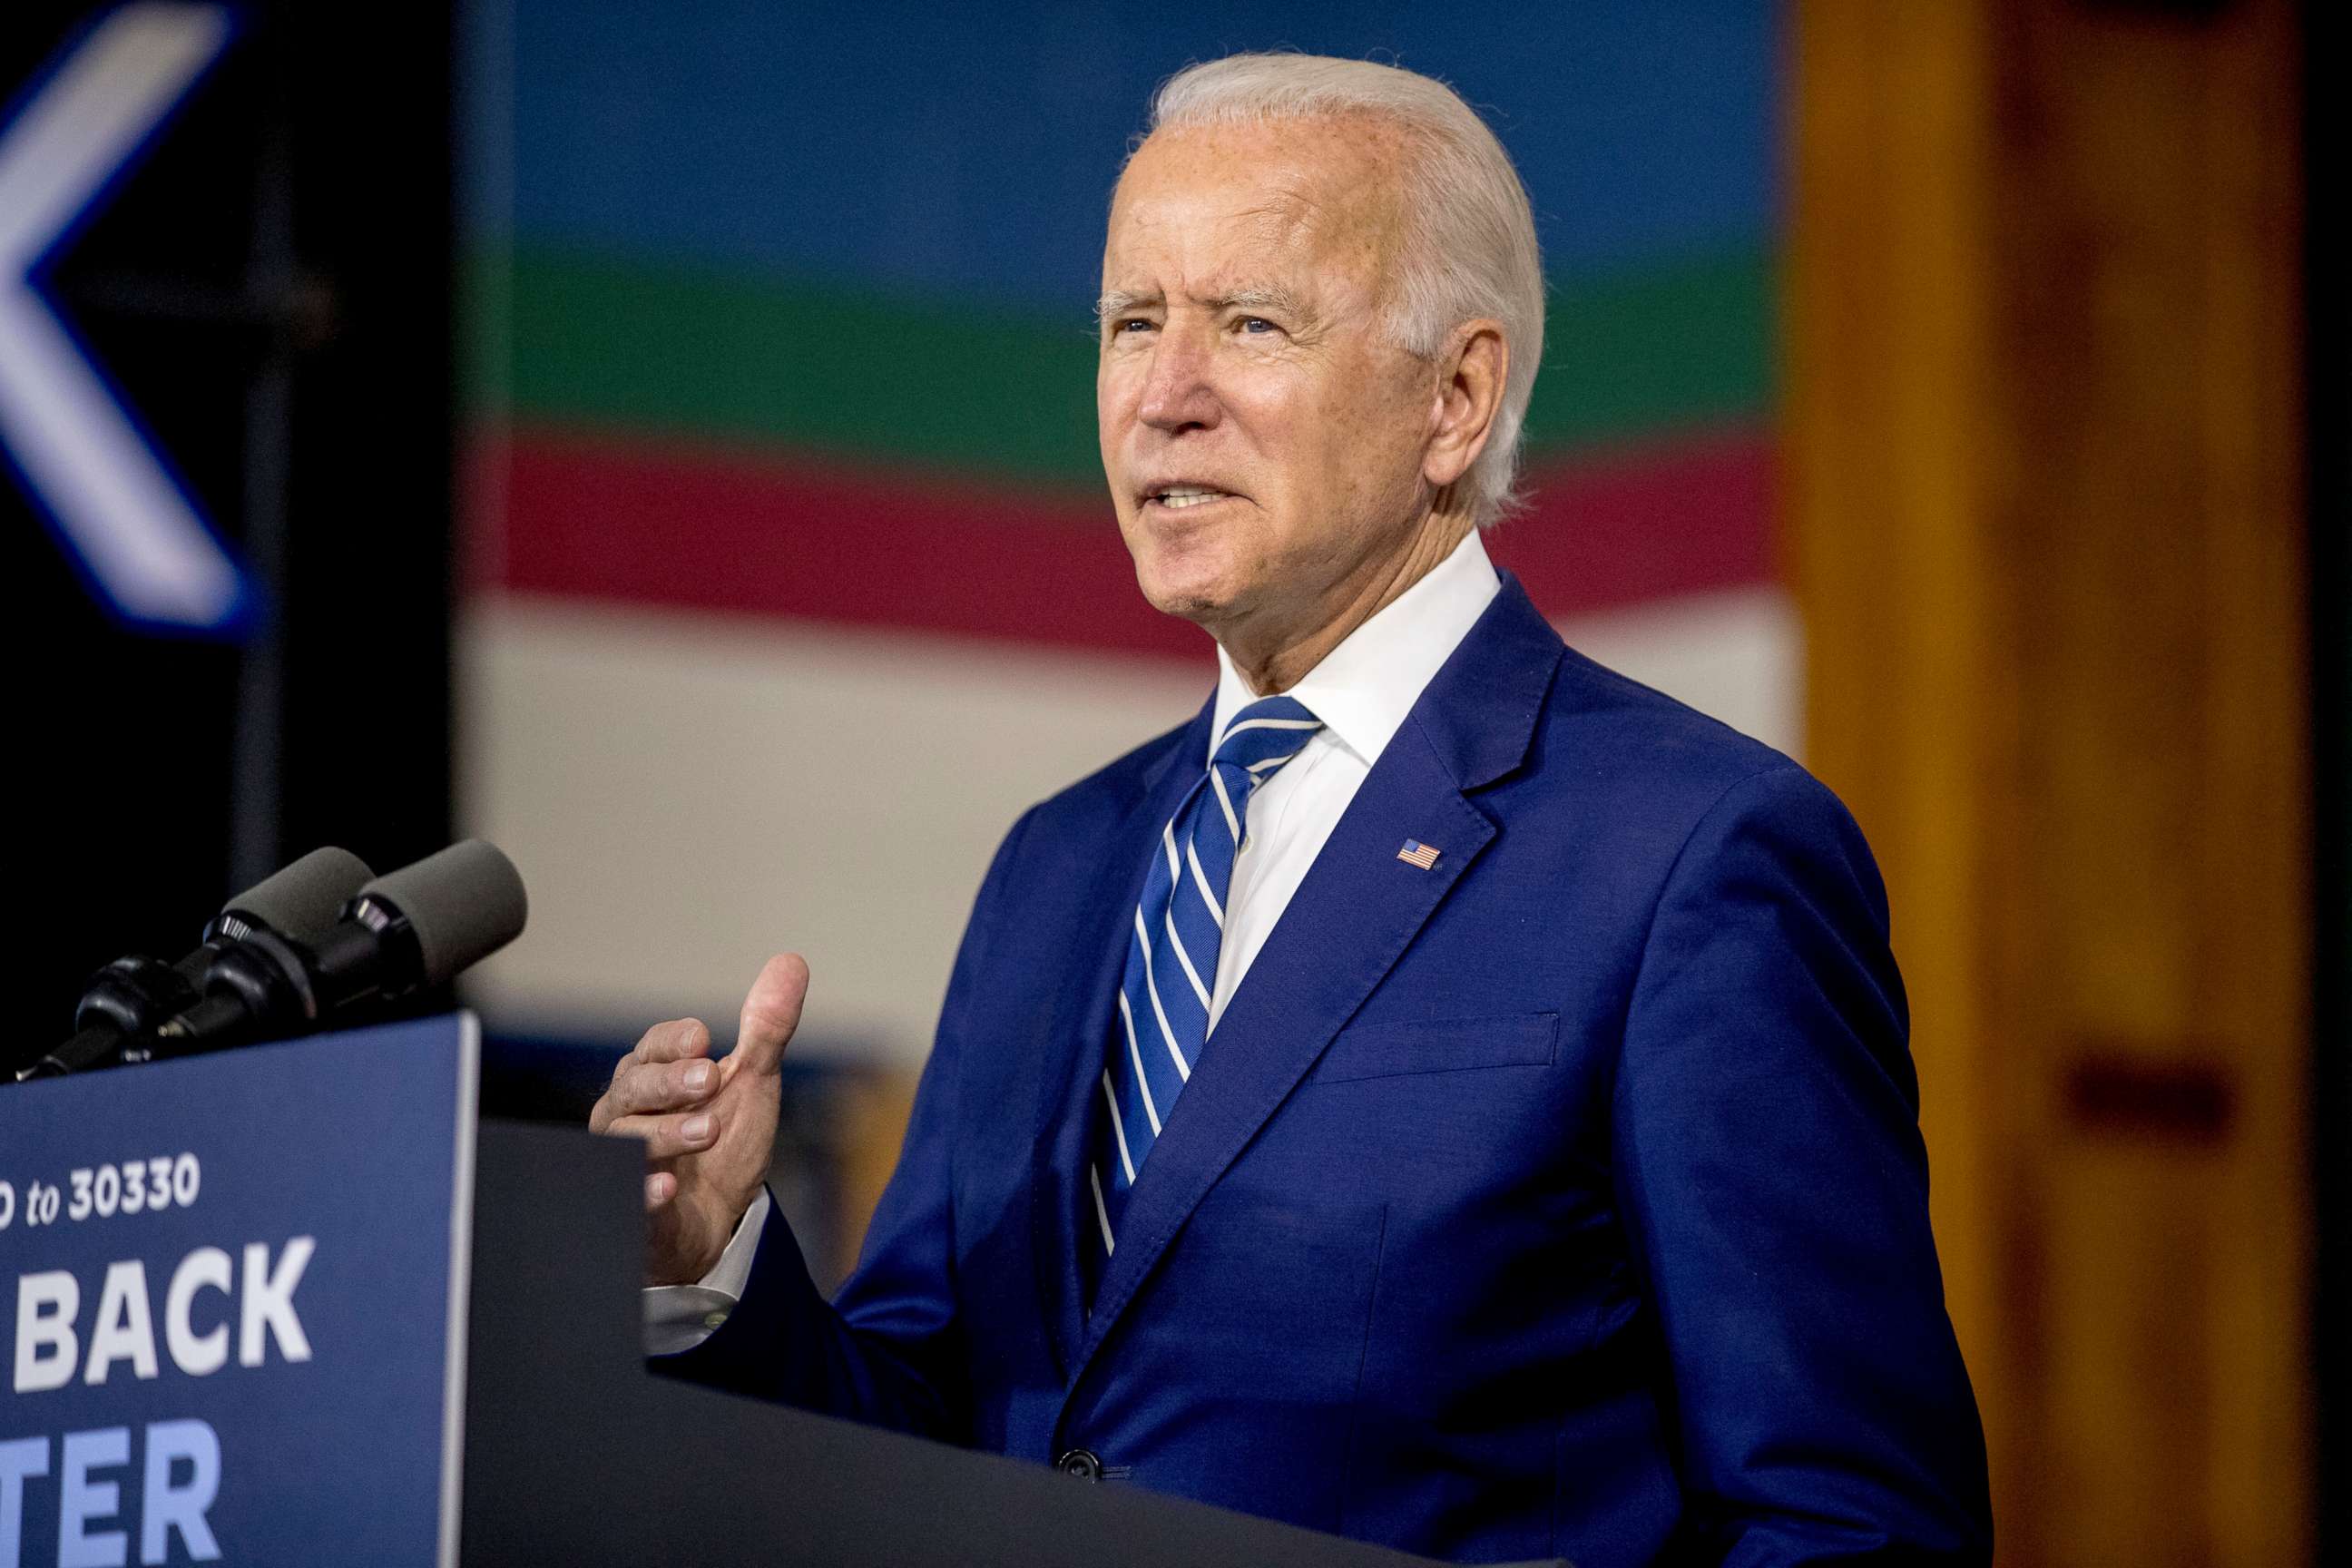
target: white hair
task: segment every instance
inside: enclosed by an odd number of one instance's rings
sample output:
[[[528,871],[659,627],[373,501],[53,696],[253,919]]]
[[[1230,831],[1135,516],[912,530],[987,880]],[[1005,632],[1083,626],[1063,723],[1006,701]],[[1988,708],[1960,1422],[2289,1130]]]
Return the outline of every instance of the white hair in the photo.
[[[1259,124],[1280,120],[1358,115],[1378,117],[1405,130],[1416,150],[1400,174],[1406,229],[1387,325],[1393,341],[1418,358],[1433,358],[1460,323],[1481,317],[1500,322],[1509,355],[1506,382],[1487,444],[1463,480],[1475,521],[1484,528],[1514,510],[1524,421],[1541,354],[1545,304],[1541,261],[1528,199],[1510,159],[1490,129],[1449,85],[1430,77],[1376,62],[1286,53],[1244,53],[1188,67],[1164,82],[1152,101],[1150,130]]]

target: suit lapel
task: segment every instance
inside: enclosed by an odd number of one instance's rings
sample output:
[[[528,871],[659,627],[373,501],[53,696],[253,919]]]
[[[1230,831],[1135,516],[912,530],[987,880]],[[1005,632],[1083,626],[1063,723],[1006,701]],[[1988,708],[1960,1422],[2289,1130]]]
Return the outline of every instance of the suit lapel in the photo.
[[[1398,962],[1430,916],[1496,834],[1496,823],[1466,795],[1519,765],[1563,646],[1507,574],[1502,592],[1426,690],[1362,784],[1238,988],[1154,1146],[1130,1197],[1068,1378],[1072,1388],[1204,1194],[1285,1100],[1336,1035]],[[1427,870],[1398,858],[1408,838],[1440,850]],[[1075,1267],[1076,1194],[1073,1188],[1064,1221]],[[1105,1017],[1114,981],[1107,976],[1098,989]]]
[[[1155,831],[1174,811],[1206,760],[1214,695],[1165,753],[1149,766],[1128,809],[1105,828],[1099,852],[1102,870],[1085,883],[1066,923],[1078,954],[1093,953],[1094,963],[1075,964],[1055,995],[1043,1038],[1027,1053],[1024,1089],[1014,1100],[1034,1108],[1030,1224],[1039,1289],[1057,1359],[1066,1371],[1074,1363],[1083,1336],[1084,1300],[1078,1262],[1079,1218],[1087,1203],[1083,1167],[1095,1087],[1107,1058],[1114,994],[1126,956],[1129,910],[1139,897]]]

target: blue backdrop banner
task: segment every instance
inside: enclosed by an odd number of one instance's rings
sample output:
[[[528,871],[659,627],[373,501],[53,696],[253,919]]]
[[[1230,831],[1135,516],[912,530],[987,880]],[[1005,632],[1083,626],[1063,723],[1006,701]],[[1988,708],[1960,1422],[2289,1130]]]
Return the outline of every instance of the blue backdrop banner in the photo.
[[[0,1568],[166,1563],[454,1563],[478,1042],[474,1018],[458,1015],[194,1059],[0,1089],[0,1352],[9,1355],[7,1393],[0,1402]]]

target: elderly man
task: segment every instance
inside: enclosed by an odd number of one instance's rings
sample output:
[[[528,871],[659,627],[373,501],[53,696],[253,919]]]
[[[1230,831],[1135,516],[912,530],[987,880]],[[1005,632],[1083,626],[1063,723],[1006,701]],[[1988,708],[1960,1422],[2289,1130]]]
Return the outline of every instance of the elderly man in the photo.
[[[1377,64],[1244,55],[1171,79],[1115,194],[1104,259],[1098,372],[1100,451],[1142,593],[1216,638],[1220,683],[1199,717],[1030,811],[1007,837],[980,891],[898,1167],[854,1278],[828,1305],[760,1187],[776,1121],[776,1069],[808,982],[790,955],[760,975],[725,1060],[692,1020],[655,1027],[617,1070],[593,1124],[650,1141],[651,1277],[725,1324],[673,1362],[681,1375],[1422,1552],[1484,1561],[1566,1554],[1586,1568],[1657,1562],[1984,1562],[1990,1536],[1981,1433],[1940,1296],[1902,996],[1877,874],[1836,800],[1789,760],[1568,651],[1516,584],[1491,567],[1476,530],[1505,512],[1541,340],[1542,282],[1528,199],[1492,133],[1441,83]]]

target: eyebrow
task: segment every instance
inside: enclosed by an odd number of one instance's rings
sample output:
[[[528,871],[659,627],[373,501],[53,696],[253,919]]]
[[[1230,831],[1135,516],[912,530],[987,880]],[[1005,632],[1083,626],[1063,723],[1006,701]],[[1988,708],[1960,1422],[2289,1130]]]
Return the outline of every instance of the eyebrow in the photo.
[[[1135,293],[1122,290],[1110,290],[1103,294],[1095,304],[1095,315],[1098,325],[1116,316],[1127,313],[1140,306],[1159,302],[1158,294]]]
[[[1213,308],[1227,310],[1261,311],[1298,319],[1307,315],[1303,302],[1291,290],[1276,286],[1263,286],[1233,290],[1207,301]]]
[[[1301,300],[1293,292],[1278,286],[1258,286],[1234,289],[1204,300],[1202,303],[1213,310],[1259,311],[1303,320],[1307,313]],[[1163,302],[1160,293],[1109,290],[1097,301],[1095,313],[1098,324],[1137,309]]]

